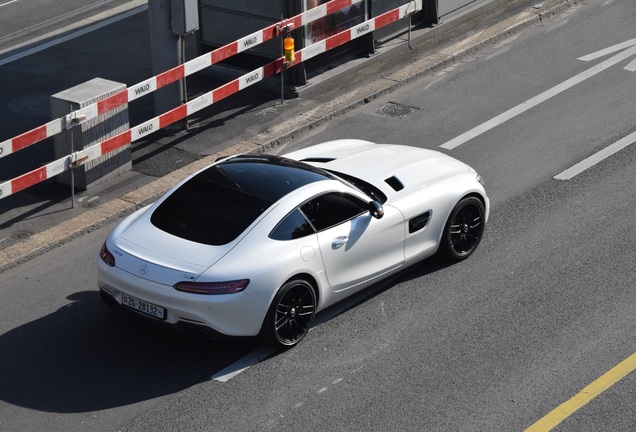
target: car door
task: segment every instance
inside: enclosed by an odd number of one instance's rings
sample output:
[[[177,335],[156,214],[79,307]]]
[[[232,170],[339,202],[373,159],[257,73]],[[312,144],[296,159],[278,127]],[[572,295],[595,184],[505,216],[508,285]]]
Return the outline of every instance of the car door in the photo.
[[[333,291],[339,291],[351,288],[380,276],[402,265],[405,259],[404,252],[405,231],[403,215],[396,209],[387,205],[383,218],[375,219],[369,212],[368,203],[350,194],[333,192],[318,196],[303,205],[301,209],[316,230],[320,249],[327,277]]]

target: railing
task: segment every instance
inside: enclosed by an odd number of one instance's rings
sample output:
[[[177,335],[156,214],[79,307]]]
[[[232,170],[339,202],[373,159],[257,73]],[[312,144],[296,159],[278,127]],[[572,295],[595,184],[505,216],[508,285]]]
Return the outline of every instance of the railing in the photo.
[[[4,198],[120,148],[187,117],[229,96],[298,64],[382,27],[422,10],[422,0],[415,0],[313,44],[295,53],[295,59],[288,63],[283,56],[228,83],[113,137],[49,163],[43,166],[0,184],[0,199]],[[56,119],[11,139],[0,143],[0,159],[73,127],[82,122],[96,117],[175,82],[264,42],[283,35],[326,16],[358,3],[363,0],[333,0],[288,19],[279,22],[123,90],[96,103],[72,112],[64,117]]]

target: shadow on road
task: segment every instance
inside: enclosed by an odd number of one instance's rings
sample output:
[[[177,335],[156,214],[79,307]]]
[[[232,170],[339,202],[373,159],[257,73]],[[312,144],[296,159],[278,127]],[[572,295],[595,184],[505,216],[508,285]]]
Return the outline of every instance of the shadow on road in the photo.
[[[169,331],[149,326],[103,305],[96,291],[82,291],[69,297],[73,302],[54,313],[10,331],[0,337],[0,399],[7,403],[40,411],[63,413],[89,412],[127,405],[177,392],[210,378],[213,374],[257,347],[254,341],[233,341],[213,342],[185,338]]]

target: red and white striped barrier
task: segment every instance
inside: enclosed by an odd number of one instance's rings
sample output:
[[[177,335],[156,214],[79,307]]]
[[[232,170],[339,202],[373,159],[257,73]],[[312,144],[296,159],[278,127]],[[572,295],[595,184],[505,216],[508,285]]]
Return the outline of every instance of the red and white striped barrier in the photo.
[[[364,0],[333,0],[289,19],[284,20],[203,55],[121,91],[93,104],[73,112],[62,118],[56,119],[46,124],[13,138],[0,143],[0,158],[16,152],[40,141],[58,134],[76,119],[89,120],[177,81],[269,40],[279,36],[285,31],[292,30],[350,6],[361,2]]]
[[[297,52],[293,63],[286,63],[284,56],[262,67],[252,71],[224,85],[175,108],[159,116],[138,125],[116,136],[48,164],[14,179],[0,184],[0,199],[55,176],[69,169],[75,164],[80,164],[97,158],[153,133],[158,130],[197,112],[237,92],[253,85],[286,69],[371,32],[421,10],[423,0],[416,0],[411,2],[309,46]],[[119,93],[95,104],[95,106],[118,95]],[[86,115],[85,110],[92,106],[76,112]],[[345,3],[337,0],[338,3]]]

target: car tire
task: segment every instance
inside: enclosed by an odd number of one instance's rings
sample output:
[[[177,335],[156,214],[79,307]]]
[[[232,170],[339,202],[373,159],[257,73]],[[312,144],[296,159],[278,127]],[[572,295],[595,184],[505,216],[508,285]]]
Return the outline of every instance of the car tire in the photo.
[[[284,284],[277,293],[268,311],[262,327],[260,336],[265,342],[283,348],[289,348],[295,346],[305,337],[312,325],[317,305],[316,296],[313,286],[306,279],[292,279]]]
[[[485,225],[485,210],[482,201],[475,197],[466,197],[458,202],[452,211],[447,221],[442,235],[440,247],[440,255],[453,261],[460,261],[469,257],[477,248],[483,236]]]

